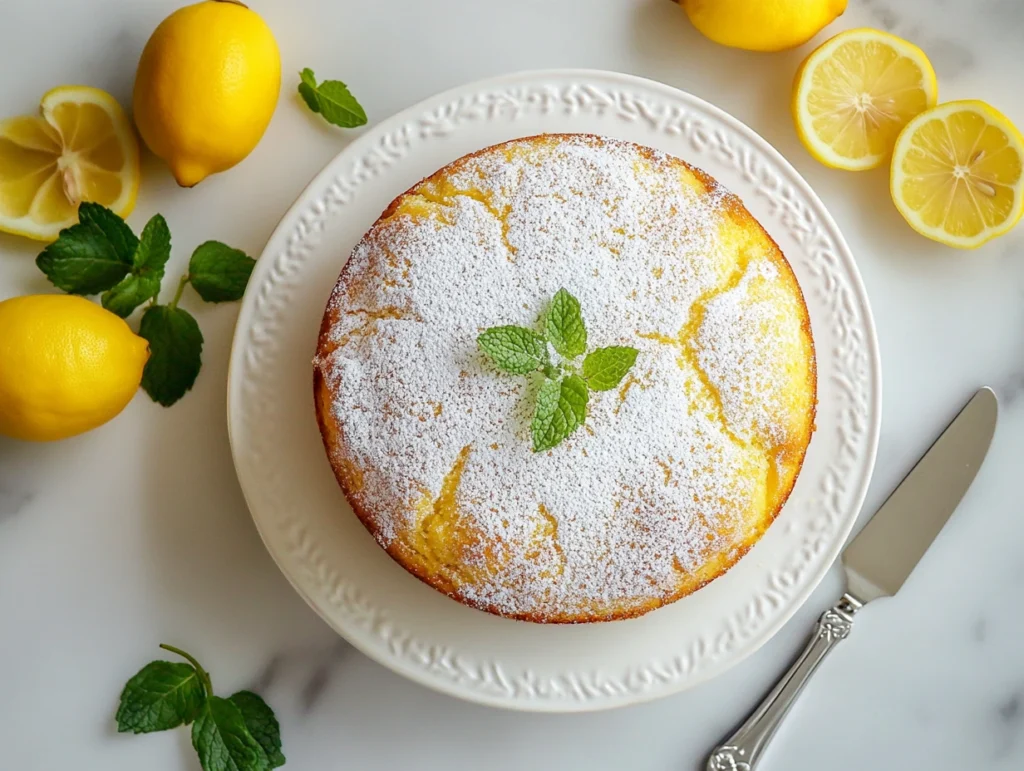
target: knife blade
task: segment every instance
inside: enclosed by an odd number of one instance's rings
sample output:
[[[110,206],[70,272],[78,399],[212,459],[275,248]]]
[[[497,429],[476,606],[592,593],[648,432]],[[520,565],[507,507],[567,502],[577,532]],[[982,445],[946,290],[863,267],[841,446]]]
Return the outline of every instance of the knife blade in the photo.
[[[998,401],[991,388],[981,388],[958,414],[848,546],[842,556],[850,593],[863,602],[896,593],[954,512],[972,482],[986,455],[994,434],[998,413]]]
[[[854,616],[869,601],[896,593],[945,525],[976,476],[993,438],[998,414],[998,401],[992,389],[985,387],[974,395],[843,552],[842,560],[847,576],[847,590],[840,601],[820,617],[813,637],[793,665],[737,731],[711,752],[706,768],[710,771],[753,771],[782,720],[825,656],[852,631]]]

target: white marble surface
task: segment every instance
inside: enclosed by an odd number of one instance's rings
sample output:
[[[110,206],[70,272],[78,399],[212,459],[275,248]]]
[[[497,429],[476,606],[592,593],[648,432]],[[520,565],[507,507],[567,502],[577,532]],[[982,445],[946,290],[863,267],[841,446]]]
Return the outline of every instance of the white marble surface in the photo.
[[[1024,586],[1024,521],[1018,488],[1024,453],[1024,227],[974,253],[957,253],[910,232],[889,203],[884,170],[854,175],[821,168],[799,146],[788,116],[789,83],[806,48],[767,57],[720,48],[699,37],[669,0],[276,0],[250,0],[272,25],[282,50],[286,78],[279,108],[262,144],[244,164],[191,190],[178,189],[160,163],[147,157],[139,204],[130,221],[137,228],[159,210],[174,232],[173,275],[199,241],[214,237],[258,254],[278,218],[313,174],[352,137],[322,124],[297,105],[294,73],[303,66],[348,81],[374,121],[439,90],[488,75],[528,68],[580,66],[627,71],[682,87],[719,105],[764,135],[805,175],[833,212],[856,255],[871,297],[881,342],[885,385],[882,441],[865,515],[874,509],[976,385],[993,384],[1005,406],[991,454],[959,511],[896,600],[881,601],[859,614],[856,633],[828,660],[777,736],[763,768],[793,770],[1024,768],[1024,617],[1017,605]],[[281,719],[289,769],[523,769],[698,769],[708,748],[742,719],[803,643],[813,618],[840,593],[839,570],[834,570],[797,616],[757,654],[714,682],[663,701],[608,713],[562,716],[507,713],[455,701],[402,680],[349,648],[307,608],[270,561],[249,518],[231,466],[224,419],[227,352],[237,307],[193,304],[207,341],[204,369],[192,394],[167,411],[140,395],[119,419],[83,437],[45,446],[0,439],[0,767],[16,771],[64,769],[191,771],[199,768],[184,731],[140,737],[116,735],[112,718],[121,685],[167,641],[191,649],[211,669],[218,691],[247,686],[261,689]],[[128,104],[135,62],[147,36],[177,0],[5,0],[0,16],[0,114],[30,112],[44,89],[78,81],[106,88]],[[986,99],[1024,126],[1023,68],[1024,3],[1012,0],[855,0],[827,33],[862,25],[888,28],[924,46],[940,75],[940,97]],[[0,298],[49,288],[32,262],[37,246],[0,235]]]

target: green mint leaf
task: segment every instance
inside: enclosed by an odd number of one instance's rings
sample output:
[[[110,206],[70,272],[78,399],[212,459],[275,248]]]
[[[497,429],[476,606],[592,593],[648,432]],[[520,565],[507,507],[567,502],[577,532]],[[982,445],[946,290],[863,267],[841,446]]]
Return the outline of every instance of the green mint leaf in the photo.
[[[584,353],[587,345],[587,335],[578,300],[563,288],[558,290],[553,299],[546,315],[545,324],[546,337],[558,353],[566,358],[574,358]]]
[[[532,330],[512,325],[488,328],[477,339],[478,345],[497,367],[506,372],[513,374],[526,374],[543,367],[549,363],[547,347],[543,338]]]
[[[128,317],[139,305],[158,295],[164,275],[164,267],[170,255],[171,241],[170,231],[164,218],[158,214],[151,218],[142,231],[141,238],[136,240],[134,251],[130,258],[132,262],[132,272],[102,296],[101,300],[103,307],[122,317]]]
[[[153,276],[130,274],[116,285],[101,296],[102,307],[124,318],[128,316],[140,305],[153,297],[160,291],[160,279]]]
[[[189,664],[154,661],[147,665],[128,681],[122,693],[116,717],[119,732],[145,733],[170,729],[191,722],[203,706],[206,696],[203,685],[195,668]]]
[[[207,699],[192,726],[192,742],[204,771],[271,771],[270,763],[263,749],[247,728],[241,711],[231,700],[212,696]]]
[[[272,710],[260,696],[249,691],[239,691],[229,698],[240,711],[250,733],[262,747],[272,769],[285,764],[286,759],[281,750],[280,726]]]
[[[60,231],[58,239],[46,247],[36,260],[37,266],[57,288],[69,293],[84,295],[96,294],[112,288],[127,275],[131,267],[131,257],[124,261],[99,226],[88,222],[73,225]]]
[[[304,68],[300,73],[300,82],[298,88],[300,94],[310,110],[316,113],[320,112],[319,102],[317,98],[316,89],[317,85],[314,73],[310,68]]]
[[[343,82],[335,80],[328,80],[321,83],[317,91],[320,112],[329,123],[344,128],[353,128],[367,124],[367,117],[365,111]]]
[[[256,261],[243,252],[216,241],[208,241],[197,247],[190,260],[188,271],[190,283],[203,300],[209,302],[222,302],[239,300],[243,294]]]
[[[597,391],[603,391],[610,390],[618,386],[622,379],[634,364],[638,354],[638,350],[634,348],[625,346],[610,346],[595,350],[586,356],[583,363],[583,376],[590,388]]]
[[[101,232],[110,244],[120,261],[130,264],[138,245],[138,239],[121,217],[109,209],[99,204],[90,202],[83,202],[78,206],[79,223],[93,226]]]
[[[366,124],[367,118],[365,111],[343,82],[335,80],[327,80],[317,85],[313,71],[306,67],[300,74],[301,81],[298,88],[300,94],[312,111],[321,114],[329,123],[344,128],[352,128]]]
[[[200,369],[203,338],[195,319],[181,308],[162,305],[156,305],[147,309],[141,320],[139,335],[149,342],[150,356],[143,370],[142,386],[152,399],[164,406],[171,406],[192,388]]]
[[[156,214],[147,223],[143,229],[141,236],[132,256],[133,269],[137,272],[148,272],[162,280],[164,273],[164,267],[170,255],[171,249],[171,235],[166,221],[162,215]]]
[[[534,417],[531,426],[534,452],[541,452],[555,447],[584,423],[589,399],[588,385],[577,375],[570,375],[558,380],[546,380],[539,391]]]

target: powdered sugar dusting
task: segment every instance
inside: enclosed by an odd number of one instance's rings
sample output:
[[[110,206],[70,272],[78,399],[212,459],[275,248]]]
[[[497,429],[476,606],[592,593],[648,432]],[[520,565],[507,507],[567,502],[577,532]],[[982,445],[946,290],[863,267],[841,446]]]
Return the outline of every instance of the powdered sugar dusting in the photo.
[[[326,377],[345,442],[334,455],[360,470],[360,489],[351,491],[385,547],[400,542],[441,571],[462,600],[497,613],[569,620],[641,611],[699,587],[711,559],[729,565],[775,505],[767,482],[783,463],[773,450],[787,439],[785,355],[799,348],[800,302],[779,279],[778,253],[759,230],[740,245],[722,238],[723,224],[740,205],[729,193],[666,155],[615,140],[578,136],[515,141],[461,160],[442,178],[422,182],[356,246],[327,311],[339,314],[317,364]],[[580,300],[591,347],[630,345],[641,351],[632,371],[617,391],[592,393],[586,427],[548,453],[532,454],[529,427],[540,374],[521,378],[497,372],[477,349],[476,336],[491,325],[518,324],[539,329],[538,318],[560,286]],[[432,511],[465,542],[456,566],[423,534]],[[454,514],[440,502],[454,490]]]
[[[762,262],[746,271],[736,287],[720,293],[707,303],[695,339],[699,365],[720,395],[725,418],[733,429],[748,442],[767,437],[772,445],[782,445],[788,439],[785,422],[779,418],[786,410],[783,400],[793,387],[787,380],[787,369],[777,363],[787,361],[785,352],[799,349],[802,340],[801,317],[795,305],[796,298],[777,282],[778,268],[771,262]]]

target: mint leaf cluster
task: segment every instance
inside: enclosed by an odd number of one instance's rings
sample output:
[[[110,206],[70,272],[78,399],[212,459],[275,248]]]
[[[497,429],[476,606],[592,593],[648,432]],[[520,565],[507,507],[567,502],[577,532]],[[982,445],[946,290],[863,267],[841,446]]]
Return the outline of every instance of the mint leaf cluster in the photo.
[[[526,375],[540,370],[545,378],[539,389],[531,429],[534,452],[551,450],[585,423],[591,391],[606,391],[616,388],[637,360],[638,350],[627,346],[611,346],[596,349],[586,355],[580,368],[572,362],[586,352],[588,339],[579,301],[562,287],[554,296],[542,320],[543,335],[524,327],[508,325],[489,328],[477,337],[478,346],[499,369],[513,375]],[[562,360],[557,364],[552,362],[548,347],[549,343]]]
[[[202,300],[213,303],[239,300],[242,296],[256,261],[243,252],[216,241],[205,242],[194,250],[187,272],[180,278],[174,297],[167,305],[157,303],[171,249],[171,233],[165,220],[159,213],[148,220],[138,238],[118,215],[98,203],[82,202],[79,208],[79,222],[61,231],[58,238],[37,257],[36,264],[55,286],[65,292],[82,295],[99,295],[103,307],[123,318],[130,316],[139,306],[149,302],[141,318],[138,334],[149,342],[150,357],[143,371],[142,386],[153,400],[169,407],[191,389],[200,371],[203,337],[194,317],[178,305],[186,286],[191,285]]]
[[[248,691],[240,691],[227,698],[214,696],[209,674],[190,653],[162,643],[161,648],[183,657],[188,663],[152,661],[128,681],[122,693],[116,719],[119,732],[146,733],[167,730],[191,724],[192,742],[204,771],[270,771],[285,764],[278,722],[272,710],[259,695]]]
[[[300,73],[300,82],[298,86],[298,92],[312,112],[320,114],[328,123],[344,128],[353,128],[367,124],[367,117],[363,108],[349,90],[345,83],[337,80],[325,80],[318,85],[314,72],[306,67]]]

